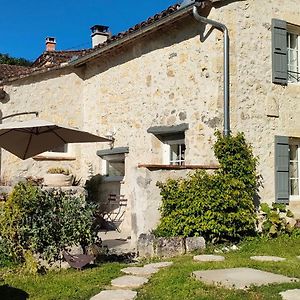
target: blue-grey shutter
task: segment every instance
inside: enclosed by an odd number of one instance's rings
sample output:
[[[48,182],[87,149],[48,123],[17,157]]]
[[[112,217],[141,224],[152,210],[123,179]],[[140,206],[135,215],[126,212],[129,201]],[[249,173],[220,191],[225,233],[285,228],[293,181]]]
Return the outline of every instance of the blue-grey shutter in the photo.
[[[275,83],[286,85],[288,81],[288,77],[287,70],[288,66],[287,45],[287,25],[286,21],[281,20],[277,19],[272,19],[272,82]]]
[[[289,138],[285,136],[275,136],[275,203],[289,203],[289,146],[288,141],[289,143]]]

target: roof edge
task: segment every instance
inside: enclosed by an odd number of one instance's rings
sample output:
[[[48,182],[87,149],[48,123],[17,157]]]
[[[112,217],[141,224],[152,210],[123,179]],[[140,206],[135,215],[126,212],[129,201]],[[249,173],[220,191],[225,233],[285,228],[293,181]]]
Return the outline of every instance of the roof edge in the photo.
[[[193,6],[197,6],[200,4],[195,3],[178,10],[164,17],[159,20],[136,31],[131,33],[124,37],[118,40],[112,42],[91,53],[69,63],[70,66],[78,67],[90,61],[91,60],[96,58],[105,52],[113,48],[121,45],[127,42],[131,41],[160,26],[174,20],[178,18],[179,19],[185,16],[192,11]]]

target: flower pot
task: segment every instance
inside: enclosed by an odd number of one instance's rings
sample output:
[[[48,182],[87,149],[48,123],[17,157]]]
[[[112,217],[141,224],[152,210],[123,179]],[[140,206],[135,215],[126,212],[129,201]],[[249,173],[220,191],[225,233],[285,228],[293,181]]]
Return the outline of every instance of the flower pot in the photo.
[[[49,174],[45,174],[44,179],[44,185],[48,186],[57,187],[71,186],[72,184],[73,176],[71,175],[57,174],[53,174],[47,173]]]

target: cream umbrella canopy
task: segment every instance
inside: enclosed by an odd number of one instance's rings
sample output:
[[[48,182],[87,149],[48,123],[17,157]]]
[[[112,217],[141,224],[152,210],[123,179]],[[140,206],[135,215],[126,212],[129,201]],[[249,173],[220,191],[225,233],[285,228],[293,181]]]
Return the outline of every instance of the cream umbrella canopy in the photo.
[[[19,122],[9,122],[0,125],[0,147],[1,147],[24,160],[46,151],[50,150],[68,143],[79,143],[102,142],[109,142],[110,140],[75,128],[62,126],[40,119],[36,118],[31,120]]]

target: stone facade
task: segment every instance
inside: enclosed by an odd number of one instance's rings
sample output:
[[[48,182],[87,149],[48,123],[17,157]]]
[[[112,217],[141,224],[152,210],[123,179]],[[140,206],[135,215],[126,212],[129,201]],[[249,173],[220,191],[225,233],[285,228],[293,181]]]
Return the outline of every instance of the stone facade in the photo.
[[[153,126],[168,126],[188,123],[189,127],[185,134],[186,152],[186,165],[209,165],[216,164],[212,149],[215,129],[222,130],[223,118],[223,91],[222,74],[223,70],[222,33],[196,22],[191,15],[151,31],[147,35],[89,61],[82,67],[69,67],[14,81],[4,86],[4,90],[9,96],[9,101],[0,104],[2,115],[21,111],[38,110],[42,119],[77,127],[102,136],[114,132],[114,147],[129,147],[125,162],[125,176],[117,188],[128,200],[126,215],[120,230],[131,236],[133,244],[141,233],[147,233],[156,226],[159,216],[160,194],[155,182],[171,177],[185,176],[188,170],[151,170],[138,164],[163,164],[163,147],[161,141],[146,130]],[[271,18],[280,18],[299,25],[299,12],[298,0],[291,0],[286,3],[278,0],[266,1],[247,1],[220,1],[218,8],[212,8],[208,17],[228,26],[231,44],[230,53],[230,107],[232,132],[243,131],[248,141],[252,143],[255,155],[259,155],[259,171],[263,179],[263,187],[260,192],[261,200],[269,203],[274,202],[274,135],[300,137],[300,84],[290,84],[285,87],[271,83],[272,72],[271,53]],[[96,154],[97,150],[109,148],[108,143],[96,144],[70,145],[71,153],[66,160],[60,161],[31,159],[22,161],[4,151],[2,155],[1,176],[5,181],[16,175],[43,176],[49,167],[60,165],[71,168],[73,173],[85,179],[90,175],[101,173],[103,161]]]

